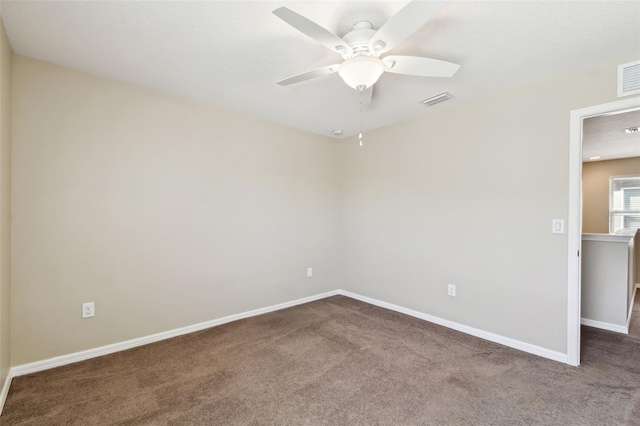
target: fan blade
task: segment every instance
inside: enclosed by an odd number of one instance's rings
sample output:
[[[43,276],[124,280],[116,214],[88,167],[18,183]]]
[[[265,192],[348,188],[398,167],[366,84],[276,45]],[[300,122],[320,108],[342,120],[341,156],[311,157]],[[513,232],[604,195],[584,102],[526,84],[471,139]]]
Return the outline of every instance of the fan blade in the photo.
[[[389,55],[382,59],[387,68],[384,70],[387,72],[409,75],[428,77],[450,77],[454,75],[460,67],[460,65],[448,62],[428,58],[409,56],[399,56]]]
[[[338,71],[339,65],[335,64],[315,69],[292,76],[281,81],[277,82],[278,85],[285,86],[324,76],[332,74]]]
[[[370,40],[368,44],[371,51],[382,53],[389,51],[399,43],[408,37],[424,24],[444,6],[445,1],[422,1],[414,0],[409,3],[386,22],[374,35]]]
[[[339,37],[321,26],[310,20],[285,7],[281,7],[273,11],[274,14],[298,30],[324,46],[340,54],[344,53],[353,54],[353,49]]]
[[[363,92],[361,96],[359,89],[353,89],[353,91],[354,97],[358,105],[361,101],[363,105],[367,105],[371,103],[373,91],[373,86],[368,86]]]

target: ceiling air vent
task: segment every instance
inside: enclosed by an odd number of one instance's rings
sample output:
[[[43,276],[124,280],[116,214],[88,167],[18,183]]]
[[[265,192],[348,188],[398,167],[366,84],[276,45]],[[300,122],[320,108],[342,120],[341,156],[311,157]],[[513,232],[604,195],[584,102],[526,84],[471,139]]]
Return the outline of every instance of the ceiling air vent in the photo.
[[[438,103],[454,98],[454,96],[450,93],[446,91],[443,92],[435,95],[421,101],[419,102],[421,103],[428,106],[432,106]]]
[[[640,61],[636,61],[634,62],[626,63],[618,66],[618,97],[627,96],[640,93]]]

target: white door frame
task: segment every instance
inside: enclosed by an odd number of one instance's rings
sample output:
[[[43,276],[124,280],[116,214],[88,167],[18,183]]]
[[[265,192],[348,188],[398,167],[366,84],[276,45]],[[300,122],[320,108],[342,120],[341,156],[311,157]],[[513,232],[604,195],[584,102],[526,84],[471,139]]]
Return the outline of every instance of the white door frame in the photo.
[[[608,103],[574,110],[570,113],[569,189],[569,203],[567,228],[568,234],[568,294],[567,317],[567,363],[577,367],[580,363],[580,331],[581,309],[581,262],[579,254],[581,250],[582,218],[582,140],[583,120],[590,117],[623,111],[640,107],[640,96]]]

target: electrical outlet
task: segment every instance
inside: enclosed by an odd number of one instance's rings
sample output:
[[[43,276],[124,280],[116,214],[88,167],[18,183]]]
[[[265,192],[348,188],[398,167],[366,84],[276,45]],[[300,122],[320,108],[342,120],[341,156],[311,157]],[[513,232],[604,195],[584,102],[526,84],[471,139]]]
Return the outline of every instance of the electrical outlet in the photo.
[[[95,315],[95,303],[93,302],[89,302],[87,303],[83,303],[82,308],[82,319],[87,318],[94,317]]]
[[[449,284],[448,287],[448,296],[455,297],[456,297],[456,286],[452,284]]]
[[[307,277],[312,277],[313,273],[312,268],[310,267],[308,268],[307,269]]]

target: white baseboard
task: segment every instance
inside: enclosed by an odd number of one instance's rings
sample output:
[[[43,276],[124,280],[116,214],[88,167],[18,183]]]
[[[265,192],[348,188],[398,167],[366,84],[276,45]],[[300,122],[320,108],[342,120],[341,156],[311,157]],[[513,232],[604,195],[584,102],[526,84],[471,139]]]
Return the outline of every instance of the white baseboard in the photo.
[[[324,293],[258,309],[228,316],[204,322],[159,333],[87,350],[12,367],[10,373],[15,377],[49,369],[85,360],[117,352],[136,347],[213,327],[234,321],[259,315],[314,301],[332,296],[337,295],[339,291],[336,290]]]
[[[624,334],[628,334],[628,327],[620,325],[593,320],[588,319],[584,318],[581,318],[581,324],[587,326],[593,327]]]
[[[492,333],[454,322],[417,311],[357,294],[342,290],[337,290],[339,294],[377,306],[398,312],[465,333],[490,341],[556,361],[567,363],[567,354],[558,352],[545,348]]]
[[[0,414],[1,416],[6,400],[10,387],[13,376],[11,370],[10,370],[7,375],[7,376],[0,393]]]
[[[8,393],[12,378],[45,370],[113,353],[205,329],[231,322],[283,309],[337,295],[343,295],[367,303],[411,316],[440,325],[490,341],[556,361],[567,363],[567,355],[562,353],[485,331],[403,307],[343,290],[335,290],[324,293],[242,313],[232,315],[176,329],[87,350],[30,363],[12,367],[4,384],[0,398],[0,415]]]

